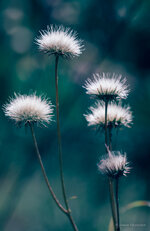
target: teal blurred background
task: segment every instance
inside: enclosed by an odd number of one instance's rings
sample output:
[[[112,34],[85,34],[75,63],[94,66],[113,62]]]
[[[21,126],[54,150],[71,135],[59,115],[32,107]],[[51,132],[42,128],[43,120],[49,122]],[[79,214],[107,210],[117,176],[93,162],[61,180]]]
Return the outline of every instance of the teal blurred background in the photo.
[[[54,66],[54,59],[39,52],[34,40],[39,34],[39,30],[46,29],[47,25],[54,24],[70,27],[78,32],[80,38],[84,40],[85,50],[81,56],[70,61],[60,60],[59,69],[60,109],[65,181],[70,205],[75,220],[80,230],[93,231],[108,230],[108,226],[111,215],[109,203],[108,186],[107,181],[98,172],[96,166],[100,156],[105,153],[104,138],[102,133],[97,134],[94,129],[88,127],[83,115],[94,101],[89,98],[82,87],[86,79],[96,72],[115,72],[127,77],[131,91],[126,103],[131,105],[134,117],[134,123],[131,129],[125,128],[120,131],[118,137],[114,132],[113,139],[114,149],[120,150],[127,153],[132,169],[130,175],[120,181],[120,203],[121,207],[136,200],[150,200],[150,155],[149,151],[150,147],[150,54],[150,0],[82,0],[78,1],[50,0],[0,0],[0,78],[1,82],[0,89],[0,102],[2,106],[13,93],[31,93],[44,94],[51,99],[55,105]],[[50,197],[42,175],[41,170],[35,152],[30,131],[23,128],[19,129],[6,119],[1,109],[0,131],[0,231],[7,231],[59,231],[70,231],[71,227],[67,219],[58,209]],[[36,134],[43,160],[51,183],[58,197],[63,202],[61,194],[57,147],[56,123],[55,121],[47,128],[36,128]],[[150,231],[150,208],[139,207],[121,215],[122,231]]]

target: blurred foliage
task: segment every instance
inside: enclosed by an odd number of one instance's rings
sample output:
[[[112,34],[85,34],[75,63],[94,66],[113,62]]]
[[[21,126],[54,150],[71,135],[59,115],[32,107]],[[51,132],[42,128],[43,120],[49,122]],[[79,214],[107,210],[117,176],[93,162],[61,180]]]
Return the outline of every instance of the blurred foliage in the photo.
[[[75,198],[69,200],[73,215],[78,225],[80,230],[92,231],[107,230],[111,214],[110,210],[107,183],[103,177],[98,173],[96,164],[105,151],[103,134],[96,134],[94,130],[88,127],[83,116],[87,109],[94,102],[86,95],[82,86],[85,80],[95,72],[115,72],[127,77],[131,90],[127,103],[131,105],[134,116],[133,128],[120,130],[119,135],[113,134],[114,149],[118,149],[126,152],[132,167],[131,174],[126,178],[122,179],[120,187],[120,203],[122,207],[135,200],[149,200],[150,190],[149,152],[150,146],[149,142],[150,128],[149,120],[150,116],[150,20],[150,0],[144,0],[67,0],[0,0],[0,36],[1,40],[0,51],[0,78],[1,82],[0,99],[1,106],[16,92],[24,93],[37,92],[37,94],[46,94],[55,104],[54,71],[54,59],[39,52],[34,40],[39,34],[39,30],[44,29],[51,24],[62,24],[75,30],[79,33],[79,37],[84,40],[85,48],[83,55],[69,62],[62,60],[59,66],[59,82],[61,123],[65,176],[68,198]],[[0,231],[17,231],[22,230],[35,231],[62,230],[69,231],[71,228],[66,217],[60,212],[49,196],[35,153],[30,132],[24,129],[18,129],[4,117],[3,111],[1,109],[0,157]],[[59,172],[57,148],[56,123],[54,122],[47,128],[37,128],[36,133],[45,166],[50,180],[58,197],[62,200],[60,192]],[[131,223],[146,224],[141,230],[146,231],[150,230],[150,211],[145,208],[136,212],[131,211],[120,219],[125,224]],[[122,231],[127,231],[128,227],[122,227]]]
[[[120,212],[123,213],[127,212],[132,209],[138,208],[145,207],[149,208],[150,206],[150,202],[148,201],[135,201],[133,202],[128,204],[124,207],[120,209]],[[128,230],[131,229],[132,231],[133,227],[136,228],[142,228],[144,227],[145,229],[146,225],[145,223],[143,224],[135,223],[137,224],[131,223],[127,223],[125,224],[121,224],[121,226],[126,226]],[[113,226],[113,221],[111,218],[109,225],[109,227],[108,231],[113,231],[114,227]]]

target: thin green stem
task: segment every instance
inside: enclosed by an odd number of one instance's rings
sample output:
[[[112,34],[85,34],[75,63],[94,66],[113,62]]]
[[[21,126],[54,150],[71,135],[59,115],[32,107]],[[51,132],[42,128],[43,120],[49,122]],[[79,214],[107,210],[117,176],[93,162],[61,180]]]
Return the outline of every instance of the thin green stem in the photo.
[[[112,151],[112,128],[110,126],[108,130],[109,134],[109,150]]]
[[[117,214],[116,216],[116,207],[114,193],[113,186],[113,182],[112,178],[109,177],[109,187],[110,197],[110,201],[112,213],[113,222],[115,231],[117,231],[116,226],[117,221],[116,218]]]
[[[63,196],[65,204],[68,214],[67,214],[69,219],[72,226],[75,231],[78,231],[78,229],[72,217],[68,202],[66,194],[64,179],[63,170],[63,164],[62,153],[61,136],[60,129],[59,112],[59,102],[58,85],[58,64],[59,56],[56,55],[55,66],[55,79],[56,95],[56,105],[57,121],[57,129],[58,145],[59,159],[60,173],[61,183]]]
[[[107,112],[108,106],[108,102],[109,101],[105,100],[105,145],[107,146],[108,145],[108,141],[107,138],[108,140],[107,135]],[[106,147],[106,151],[107,151],[107,149]]]
[[[119,177],[117,177],[116,180],[116,194],[115,195],[116,199],[116,203],[117,217],[117,222],[116,227],[117,225],[116,230],[119,231],[120,231],[120,222],[119,207],[119,197],[118,193],[119,189]]]
[[[60,129],[59,112],[59,103],[58,86],[58,62],[59,56],[56,56],[55,67],[55,79],[56,95],[56,103],[57,119],[57,128],[58,144],[59,159],[60,171],[61,181],[63,196],[64,200],[67,210],[69,210],[69,208],[67,200],[65,186],[64,182],[63,169],[63,164],[62,153],[61,136]]]
[[[114,225],[115,231],[117,231],[116,228],[116,208],[114,196],[113,183],[112,178],[109,177],[109,185],[110,201],[112,213],[112,216]],[[105,100],[105,142],[106,150],[109,156],[110,144],[111,141],[110,136],[109,137],[109,146],[108,148],[108,143],[107,128],[107,114],[108,104],[108,100]]]
[[[119,129],[117,126],[115,130],[116,130],[116,139],[115,146],[114,144],[116,151],[117,149],[118,143],[118,139]]]
[[[38,159],[39,160],[43,175],[46,183],[51,194],[53,199],[57,205],[58,207],[63,213],[68,214],[67,210],[64,208],[63,207],[57,198],[54,192],[53,191],[53,190],[48,179],[43,163],[41,157],[38,146],[35,135],[34,130],[34,128],[32,123],[29,123],[31,130],[33,140],[35,147],[36,152]]]

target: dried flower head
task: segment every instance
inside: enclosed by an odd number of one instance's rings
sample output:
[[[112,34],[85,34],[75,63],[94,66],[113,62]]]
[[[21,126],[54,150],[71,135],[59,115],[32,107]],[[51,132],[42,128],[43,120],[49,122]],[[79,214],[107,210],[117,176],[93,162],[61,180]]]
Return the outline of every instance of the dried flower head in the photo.
[[[34,123],[36,122],[43,125],[50,122],[52,118],[53,107],[51,103],[51,102],[46,99],[41,97],[42,96],[36,96],[35,94],[29,95],[25,95],[15,94],[15,97],[10,99],[9,104],[8,102],[5,106],[4,104],[4,111],[5,115],[16,122],[16,124],[21,125],[25,125],[29,123]]]
[[[108,104],[107,117],[107,126],[110,127],[119,127],[123,126],[130,127],[130,126],[132,123],[132,113],[129,106],[126,106],[122,107],[121,104],[117,104],[112,103]],[[94,107],[90,107],[90,113],[85,115],[84,115],[88,123],[88,126],[94,125],[100,127],[104,128],[105,126],[105,104],[103,103],[98,102]]]
[[[126,83],[126,78],[122,78],[122,77],[123,76],[114,74],[107,73],[104,73],[100,74],[93,74],[93,79],[88,79],[83,87],[86,89],[86,93],[91,95],[101,100],[106,101],[111,101],[123,99],[126,99],[129,93],[128,86]]]
[[[77,56],[79,56],[82,52],[83,45],[82,44],[82,40],[79,40],[77,37],[77,33],[72,30],[69,28],[65,28],[62,26],[52,26],[51,24],[51,26],[46,29],[48,30],[44,30],[40,32],[40,37],[36,39],[36,43],[38,44],[40,50],[41,50],[49,54],[49,55],[53,55],[52,54],[61,56],[65,58],[71,58]]]
[[[109,157],[108,154],[102,159],[100,161],[98,164],[98,170],[104,175],[114,178],[119,177],[124,175],[125,176],[129,173],[130,169],[129,164],[127,161],[127,159],[126,154],[122,155],[119,151],[111,152],[109,150]]]

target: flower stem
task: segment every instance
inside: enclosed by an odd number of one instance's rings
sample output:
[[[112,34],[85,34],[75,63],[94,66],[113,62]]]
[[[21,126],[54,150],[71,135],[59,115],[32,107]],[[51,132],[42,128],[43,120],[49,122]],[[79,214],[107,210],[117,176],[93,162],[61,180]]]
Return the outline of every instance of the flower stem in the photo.
[[[118,193],[119,189],[119,177],[117,177],[116,180],[116,194],[115,195],[116,199],[116,203],[117,217],[117,223],[116,226],[117,224],[116,230],[119,231],[120,231],[120,222],[119,207],[119,197]]]
[[[109,134],[109,150],[112,151],[112,128],[110,126],[108,130]]]
[[[117,231],[116,228],[116,208],[114,195],[113,182],[112,178],[110,176],[109,179],[109,185],[110,201],[112,213],[112,216],[114,225],[115,231]],[[109,101],[105,100],[105,142],[106,150],[109,156],[109,154],[111,143],[111,137],[109,132],[109,147],[107,146],[108,144],[107,129],[107,116],[108,102]]]
[[[69,205],[67,199],[65,187],[63,171],[63,164],[62,153],[61,136],[60,130],[59,113],[59,102],[58,85],[58,64],[59,56],[56,55],[55,66],[55,79],[56,95],[56,104],[57,120],[57,129],[58,145],[59,159],[60,173],[61,183],[63,196],[65,204],[67,210],[67,214],[69,219],[72,226],[75,231],[78,231],[78,229],[72,217],[70,207],[69,209]]]
[[[117,126],[116,131],[116,141],[114,147],[115,145],[115,149],[117,149],[118,144],[118,140],[119,128]]]
[[[69,210],[69,208],[67,200],[65,186],[64,182],[63,169],[62,151],[61,138],[60,128],[59,115],[59,103],[58,86],[58,60],[59,56],[56,56],[55,67],[55,79],[56,95],[56,103],[57,119],[57,128],[58,144],[59,159],[60,169],[61,182],[63,195],[64,200],[67,210]]]
[[[63,207],[57,198],[51,186],[47,176],[46,173],[41,157],[38,146],[35,135],[34,130],[33,124],[31,123],[29,123],[31,130],[32,136],[36,151],[37,156],[40,163],[40,164],[44,178],[49,190],[51,194],[53,199],[59,208],[63,213],[67,214],[67,210],[64,208]]]
[[[108,102],[109,101],[105,100],[105,145],[107,146],[108,145],[107,136],[107,112],[108,106]],[[107,152],[107,147],[106,150]]]
[[[112,213],[113,222],[115,231],[119,231],[116,229],[116,207],[114,195],[113,185],[113,181],[111,177],[109,177],[109,187],[110,197],[110,201]]]

